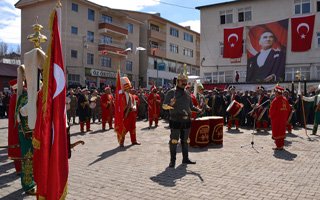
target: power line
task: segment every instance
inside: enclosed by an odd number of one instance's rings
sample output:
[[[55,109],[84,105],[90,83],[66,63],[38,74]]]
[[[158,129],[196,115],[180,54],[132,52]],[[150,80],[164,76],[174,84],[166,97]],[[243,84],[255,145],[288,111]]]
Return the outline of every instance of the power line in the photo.
[[[158,2],[159,3],[168,5],[182,8],[187,9],[197,10],[195,8],[191,7],[183,6],[175,4],[169,3],[163,1],[157,0],[153,0],[154,2]]]

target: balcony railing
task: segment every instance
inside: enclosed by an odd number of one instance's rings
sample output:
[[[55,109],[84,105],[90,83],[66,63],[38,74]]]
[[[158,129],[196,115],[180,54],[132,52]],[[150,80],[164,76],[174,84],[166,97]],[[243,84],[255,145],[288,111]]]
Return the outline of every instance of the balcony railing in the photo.
[[[106,34],[106,33],[120,37],[126,37],[128,36],[128,32],[127,28],[124,27],[118,24],[103,22],[105,21],[100,21],[99,26],[99,33],[102,34]]]
[[[148,33],[148,37],[151,38],[157,39],[161,41],[166,41],[166,32],[162,30],[156,31],[158,30],[152,30],[152,29],[150,30],[149,28]]]

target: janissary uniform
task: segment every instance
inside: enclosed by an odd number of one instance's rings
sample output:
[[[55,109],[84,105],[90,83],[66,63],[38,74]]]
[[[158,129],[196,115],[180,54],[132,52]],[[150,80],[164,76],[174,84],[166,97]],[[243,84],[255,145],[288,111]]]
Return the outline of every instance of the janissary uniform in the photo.
[[[32,158],[33,156],[32,135],[32,130],[29,129],[28,124],[28,117],[25,112],[24,106],[27,104],[28,100],[27,92],[23,90],[23,92],[18,98],[16,109],[16,118],[19,119],[18,122],[18,128],[20,145],[21,149],[22,161],[22,165],[21,182],[23,189],[27,192],[31,190],[34,190],[35,186],[35,184],[33,176],[33,162]]]
[[[21,156],[21,152],[19,144],[18,125],[18,124],[15,118],[15,111],[17,98],[17,94],[14,92],[11,96],[9,102],[8,124],[8,146],[9,146],[13,147],[8,149],[8,157],[13,157],[20,158]],[[14,160],[15,169],[17,174],[20,174],[22,169],[21,164],[21,160]],[[17,80],[13,80],[9,82],[9,83],[13,90],[16,89],[16,84]]]
[[[303,100],[310,102],[314,102],[315,113],[314,116],[314,124],[312,134],[315,135],[316,135],[318,128],[318,126],[320,122],[320,85],[319,85],[317,90],[317,94],[316,95],[311,97],[307,97],[303,96]]]
[[[155,123],[156,128],[158,125],[158,121],[160,113],[160,108],[161,100],[159,94],[157,94],[157,90],[155,86],[154,85],[151,89],[151,92],[148,97],[148,108],[149,124],[149,128],[152,126],[153,120]]]
[[[109,87],[107,87],[103,90],[105,90],[105,94],[101,95],[101,101],[102,119],[102,130],[105,130],[106,124],[108,121],[109,129],[112,129],[112,120],[114,116],[114,99],[111,93],[111,88]]]
[[[79,95],[78,102],[78,110],[80,126],[80,131],[83,132],[84,132],[84,124],[86,124],[86,130],[89,131],[90,131],[90,112],[88,96],[86,93],[87,89],[86,88],[82,90],[82,94]]]
[[[275,88],[276,96],[272,102],[270,106],[269,114],[271,121],[272,133],[272,137],[274,140],[278,150],[282,149],[284,145],[284,141],[286,134],[286,127],[288,118],[291,111],[291,109],[287,99],[282,95],[282,93],[284,89],[280,86],[276,86]]]
[[[124,126],[124,131],[121,133],[117,133],[119,145],[122,147],[124,146],[125,136],[128,131],[130,134],[131,142],[133,145],[137,145],[141,144],[137,142],[136,135],[136,112],[135,114],[136,108],[136,102],[132,95],[129,92],[132,87],[131,84],[130,80],[126,77],[121,77],[121,83],[123,92],[124,90],[125,98],[122,100],[124,101],[122,105],[126,105],[124,107],[124,118],[123,122]]]

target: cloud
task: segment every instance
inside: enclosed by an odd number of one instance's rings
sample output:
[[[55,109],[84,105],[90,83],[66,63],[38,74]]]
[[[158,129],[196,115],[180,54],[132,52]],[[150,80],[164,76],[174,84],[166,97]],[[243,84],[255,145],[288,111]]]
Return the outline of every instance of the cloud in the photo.
[[[191,20],[187,21],[179,23],[178,24],[182,26],[190,26],[191,28],[191,30],[195,31],[199,33],[200,33],[200,20]]]
[[[8,43],[20,44],[21,32],[21,21],[20,19],[21,15],[21,11],[13,6],[17,1],[15,0],[2,0],[0,3],[0,41],[2,41]]]
[[[112,8],[119,9],[128,10],[139,11],[149,6],[155,6],[161,4],[155,0],[115,0],[107,0],[109,1],[103,0],[88,0],[95,3],[101,5]]]

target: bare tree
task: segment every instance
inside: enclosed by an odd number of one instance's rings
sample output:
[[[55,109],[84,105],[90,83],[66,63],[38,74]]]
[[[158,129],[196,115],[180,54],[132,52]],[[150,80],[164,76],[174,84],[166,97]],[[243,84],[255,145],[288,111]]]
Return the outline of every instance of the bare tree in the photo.
[[[8,48],[8,44],[4,42],[0,42],[0,56],[2,56],[6,54],[7,54]]]
[[[21,53],[21,45],[19,43],[16,48],[16,51],[15,52],[20,55]]]

